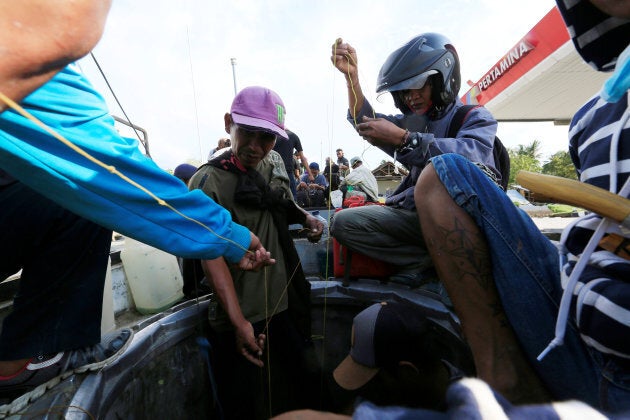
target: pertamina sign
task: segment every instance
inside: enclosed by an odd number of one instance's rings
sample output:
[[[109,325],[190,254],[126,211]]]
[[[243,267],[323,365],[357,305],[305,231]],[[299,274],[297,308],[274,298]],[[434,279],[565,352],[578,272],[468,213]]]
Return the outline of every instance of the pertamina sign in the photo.
[[[494,83],[504,74],[514,66],[526,55],[535,47],[524,39],[522,39],[519,43],[502,58],[495,66],[495,67],[488,72],[479,80],[478,85],[479,92],[487,89]]]

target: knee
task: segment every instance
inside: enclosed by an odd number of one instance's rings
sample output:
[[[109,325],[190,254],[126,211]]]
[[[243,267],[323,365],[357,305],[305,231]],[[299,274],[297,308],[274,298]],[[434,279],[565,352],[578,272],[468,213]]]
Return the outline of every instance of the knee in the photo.
[[[330,228],[330,235],[339,240],[344,238],[344,235],[347,230],[346,224],[348,219],[345,215],[347,212],[342,211],[335,213],[331,221]]]
[[[423,169],[415,186],[414,193],[414,199],[417,210],[432,204],[430,200],[425,199],[434,192],[437,187],[442,186],[441,180],[437,174],[433,165],[429,164]]]

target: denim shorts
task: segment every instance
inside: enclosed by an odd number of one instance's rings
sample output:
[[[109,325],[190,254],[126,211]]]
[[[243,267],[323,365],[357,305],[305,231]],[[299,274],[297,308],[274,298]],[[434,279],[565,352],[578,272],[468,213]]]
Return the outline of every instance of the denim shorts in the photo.
[[[516,207],[502,190],[488,179],[477,167],[459,155],[445,154],[431,159],[432,163],[439,177],[454,201],[472,217],[485,235],[491,254],[494,280],[507,316],[530,363],[556,399],[578,399],[600,409],[615,412],[630,409],[630,394],[628,369],[623,374],[618,371],[616,375],[607,374],[612,363],[592,348],[588,348],[581,340],[574,324],[569,321],[563,346],[553,349],[541,362],[535,359],[554,337],[555,325],[562,292],[560,281],[557,247],[542,234],[527,214]]]

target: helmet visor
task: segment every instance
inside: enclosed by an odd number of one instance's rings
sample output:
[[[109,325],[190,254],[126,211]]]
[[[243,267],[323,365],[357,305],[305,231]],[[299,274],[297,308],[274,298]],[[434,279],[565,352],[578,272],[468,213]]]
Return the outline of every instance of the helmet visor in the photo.
[[[425,72],[390,86],[386,86],[381,92],[378,92],[377,97],[381,98],[380,97],[388,92],[392,92],[413,89],[420,89],[425,85],[427,80],[431,75],[438,74],[438,70],[429,70]]]

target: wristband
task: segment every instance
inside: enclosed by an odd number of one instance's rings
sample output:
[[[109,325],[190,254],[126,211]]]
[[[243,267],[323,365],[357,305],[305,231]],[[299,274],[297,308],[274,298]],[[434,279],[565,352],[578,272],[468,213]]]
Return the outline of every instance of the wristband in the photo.
[[[402,137],[400,145],[397,147],[400,149],[404,147],[405,147],[409,137],[409,130],[405,128],[405,132]]]
[[[419,146],[421,138],[419,138],[420,134],[416,133],[411,133],[407,130],[403,138],[403,143],[395,149],[398,152],[414,149]]]

